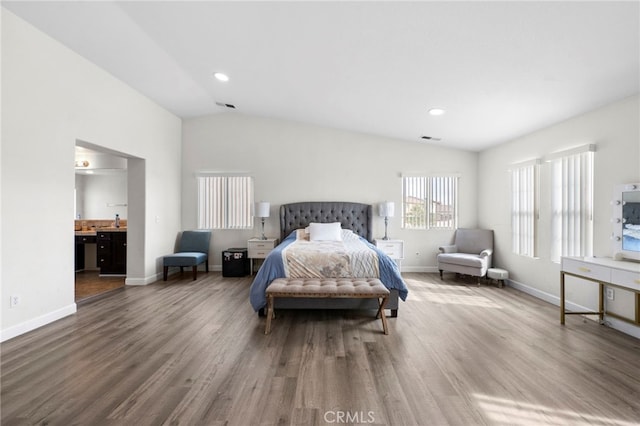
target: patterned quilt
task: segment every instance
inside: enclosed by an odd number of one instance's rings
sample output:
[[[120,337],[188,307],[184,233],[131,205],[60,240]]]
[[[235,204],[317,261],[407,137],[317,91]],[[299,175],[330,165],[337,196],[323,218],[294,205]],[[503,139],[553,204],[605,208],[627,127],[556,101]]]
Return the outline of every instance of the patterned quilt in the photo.
[[[374,278],[379,277],[378,258],[377,253],[358,239],[338,241],[318,241],[296,240],[286,247],[283,251],[283,260],[286,277],[298,278],[311,277],[316,278],[332,278],[359,277]]]

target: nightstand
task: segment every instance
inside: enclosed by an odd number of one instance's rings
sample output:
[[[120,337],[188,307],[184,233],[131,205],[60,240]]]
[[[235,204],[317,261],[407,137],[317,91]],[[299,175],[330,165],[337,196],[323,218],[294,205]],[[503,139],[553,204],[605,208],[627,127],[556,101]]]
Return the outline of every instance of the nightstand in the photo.
[[[274,238],[268,238],[264,240],[257,238],[253,238],[248,240],[247,244],[248,248],[248,257],[250,261],[250,274],[253,275],[253,259],[262,259],[266,258],[269,253],[273,250],[278,243],[278,239]]]
[[[402,259],[404,258],[404,241],[396,239],[375,239],[374,242],[377,247],[395,261],[400,269]]]

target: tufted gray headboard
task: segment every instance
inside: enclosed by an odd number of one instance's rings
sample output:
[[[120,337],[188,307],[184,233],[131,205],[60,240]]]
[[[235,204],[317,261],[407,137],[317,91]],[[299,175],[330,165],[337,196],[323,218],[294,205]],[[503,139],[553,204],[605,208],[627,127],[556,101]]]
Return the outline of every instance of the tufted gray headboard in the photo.
[[[342,227],[350,230],[372,242],[372,206],[367,204],[348,202],[299,202],[297,203],[284,204],[280,206],[280,215],[281,241],[289,235],[294,230],[306,227],[310,222],[321,223],[340,222]]]

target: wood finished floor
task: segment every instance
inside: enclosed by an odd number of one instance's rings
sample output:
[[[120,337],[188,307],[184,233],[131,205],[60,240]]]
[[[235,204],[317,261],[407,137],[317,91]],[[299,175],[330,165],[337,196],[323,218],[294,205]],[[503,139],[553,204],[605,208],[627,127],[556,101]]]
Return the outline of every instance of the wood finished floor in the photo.
[[[107,293],[116,289],[122,289],[125,285],[125,277],[116,277],[104,276],[100,277],[99,271],[93,270],[89,270],[85,271],[80,271],[75,273],[75,302],[85,302],[94,297]]]
[[[251,278],[225,278],[213,271],[191,282],[189,274],[142,287],[129,287],[80,306],[77,314],[1,344],[1,425],[289,425],[361,424],[388,425],[602,425],[632,426],[640,424],[640,341],[582,318],[570,316],[565,327],[559,325],[558,308],[507,287],[502,289],[457,281],[452,275],[443,282],[434,274],[404,274],[411,291],[408,301],[401,304],[398,318],[389,319],[390,335],[382,335],[380,321],[359,313],[340,311],[279,311],[269,336],[264,335],[264,320],[253,313],[247,300]]]

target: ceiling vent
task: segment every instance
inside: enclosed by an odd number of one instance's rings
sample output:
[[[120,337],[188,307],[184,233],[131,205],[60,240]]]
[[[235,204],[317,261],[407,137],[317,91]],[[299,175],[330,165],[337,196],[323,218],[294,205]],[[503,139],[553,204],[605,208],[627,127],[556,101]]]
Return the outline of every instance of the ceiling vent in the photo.
[[[236,109],[235,105],[226,103],[218,102],[216,102],[216,105],[227,108],[232,109]]]
[[[439,138],[428,136],[422,136],[421,139],[431,141],[441,141],[441,138]]]

